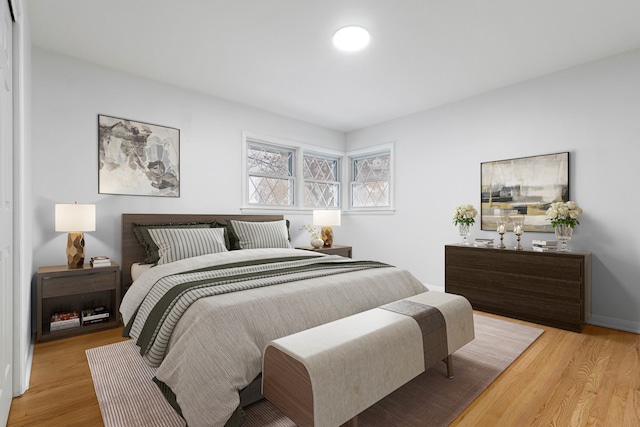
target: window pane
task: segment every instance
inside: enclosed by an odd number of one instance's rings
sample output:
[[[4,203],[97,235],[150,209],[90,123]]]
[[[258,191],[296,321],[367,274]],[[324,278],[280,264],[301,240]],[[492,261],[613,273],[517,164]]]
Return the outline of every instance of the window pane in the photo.
[[[339,184],[335,183],[311,182],[305,182],[304,187],[304,205],[308,207],[339,207]]]
[[[267,178],[265,177],[249,176],[249,204],[275,205],[286,206],[293,205],[293,181],[288,179]]]
[[[379,182],[361,183],[352,183],[352,206],[357,207],[377,207],[390,206],[389,187],[389,181],[377,181]]]
[[[337,181],[338,179],[337,169],[338,161],[334,159],[327,159],[308,156],[304,156],[303,163],[304,163],[303,172],[303,178],[306,180],[331,181]]]
[[[383,154],[365,158],[354,160],[354,181],[368,181],[389,180],[390,174],[390,154]]]
[[[339,194],[340,188],[339,181],[339,160],[334,158],[326,158],[321,156],[307,155],[303,155],[304,203],[304,207],[339,207],[339,203],[340,199]]]
[[[390,198],[391,154],[386,152],[352,160],[352,172],[353,180],[351,186],[351,203],[353,207],[388,207],[391,205]]]
[[[256,173],[265,174],[283,177],[287,177],[292,176],[293,168],[293,151],[289,150],[280,150],[274,147],[254,146],[248,146],[247,153],[247,164],[249,173]]]

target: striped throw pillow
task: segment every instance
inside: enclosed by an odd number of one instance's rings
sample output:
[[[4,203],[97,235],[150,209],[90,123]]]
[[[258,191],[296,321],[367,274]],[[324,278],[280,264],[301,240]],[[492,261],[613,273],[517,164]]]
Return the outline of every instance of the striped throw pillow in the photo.
[[[230,220],[229,223],[233,229],[233,232],[237,235],[241,249],[274,248],[291,248],[288,238],[288,232],[285,220],[266,222],[248,222],[244,221]]]
[[[149,229],[148,231],[158,248],[159,257],[158,264],[165,264],[183,259],[202,255],[227,251],[224,235],[224,229],[220,228],[163,228],[161,229]]]

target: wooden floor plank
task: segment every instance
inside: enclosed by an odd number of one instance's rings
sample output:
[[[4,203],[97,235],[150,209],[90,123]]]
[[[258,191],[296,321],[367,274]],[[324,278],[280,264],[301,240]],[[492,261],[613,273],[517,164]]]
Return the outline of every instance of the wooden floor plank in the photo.
[[[581,334],[479,312],[484,315],[544,329],[544,333],[468,407],[450,425],[459,427],[530,426],[595,426],[640,427],[640,335],[588,325]],[[121,329],[114,329],[35,345],[30,387],[24,395],[13,400],[7,427],[38,426],[102,426],[102,420],[85,354],[86,349],[121,341]]]

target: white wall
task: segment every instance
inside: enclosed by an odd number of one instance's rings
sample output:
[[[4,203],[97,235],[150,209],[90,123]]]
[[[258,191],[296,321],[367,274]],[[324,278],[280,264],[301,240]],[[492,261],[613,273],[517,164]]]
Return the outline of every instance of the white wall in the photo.
[[[97,211],[97,231],[85,234],[87,257],[105,254],[120,262],[120,214],[125,213],[240,213],[241,199],[241,132],[247,131],[344,151],[345,135],[341,132],[329,130],[238,104],[180,89],[164,84],[133,76],[40,49],[34,47],[33,52],[33,245],[35,266],[65,264],[66,234],[54,232],[54,203],[95,203]],[[180,129],[180,152],[181,196],[176,198],[107,195],[98,193],[97,114],[102,114],[172,127]],[[309,222],[308,215],[291,216],[295,233],[302,222]],[[298,244],[308,244],[308,238],[300,233],[294,236],[302,240]]]
[[[350,133],[346,137],[348,150],[396,141],[396,213],[392,215],[344,215],[342,226],[335,229],[335,243],[354,245],[354,257],[382,260],[408,269],[433,289],[444,289],[444,245],[460,241],[450,216],[454,205],[461,203],[479,204],[480,162],[565,151],[571,152],[571,196],[585,211],[570,247],[593,252],[593,315],[591,323],[640,332],[640,293],[637,264],[640,259],[640,243],[634,233],[633,217],[640,204],[635,186],[638,176],[635,166],[640,150],[637,140],[640,129],[640,51],[636,51]],[[120,260],[120,214],[124,212],[200,213],[205,212],[238,213],[240,204],[240,136],[243,129],[335,149],[344,149],[344,134],[111,70],[34,48],[33,67],[33,241],[35,265],[65,264],[66,235],[53,232],[53,204],[75,201],[98,204],[98,231],[86,234],[87,256],[106,254]],[[181,198],[165,198],[101,195],[97,194],[97,114],[105,114],[179,128],[181,132]],[[308,234],[298,231],[299,224],[311,221],[306,215],[290,215],[294,244],[308,244]],[[474,226],[472,237],[494,236]],[[527,233],[522,241],[528,245],[532,238],[550,235]]]
[[[640,154],[640,49],[455,103],[347,134],[347,146],[350,150],[389,141],[396,141],[396,214],[392,216],[351,215],[339,231],[341,239],[353,244],[355,256],[382,260],[408,269],[429,286],[436,289],[444,286],[444,245],[461,241],[451,221],[451,212],[456,204],[471,203],[479,208],[480,162],[570,151],[570,197],[583,208],[584,213],[569,245],[573,249],[593,252],[593,315],[590,323],[640,332],[640,240],[638,236],[636,216],[640,209],[638,161]],[[498,237],[496,233],[484,231],[476,223],[470,237]],[[529,245],[532,238],[548,238],[553,235],[542,233],[528,233],[523,236],[524,245]],[[512,234],[504,238],[509,245],[516,241]]]

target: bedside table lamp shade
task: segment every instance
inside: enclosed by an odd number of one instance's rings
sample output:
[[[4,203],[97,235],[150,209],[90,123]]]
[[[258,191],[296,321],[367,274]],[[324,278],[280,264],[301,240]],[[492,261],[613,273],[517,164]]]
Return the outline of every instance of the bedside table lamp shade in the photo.
[[[324,242],[324,247],[331,247],[333,243],[333,235],[332,226],[341,226],[341,210],[332,210],[326,209],[324,210],[313,210],[313,225],[322,227],[321,235]]]
[[[84,264],[84,237],[83,232],[95,231],[95,205],[89,204],[55,204],[55,232],[68,232],[68,240],[66,249],[68,265],[69,268],[82,268]]]

